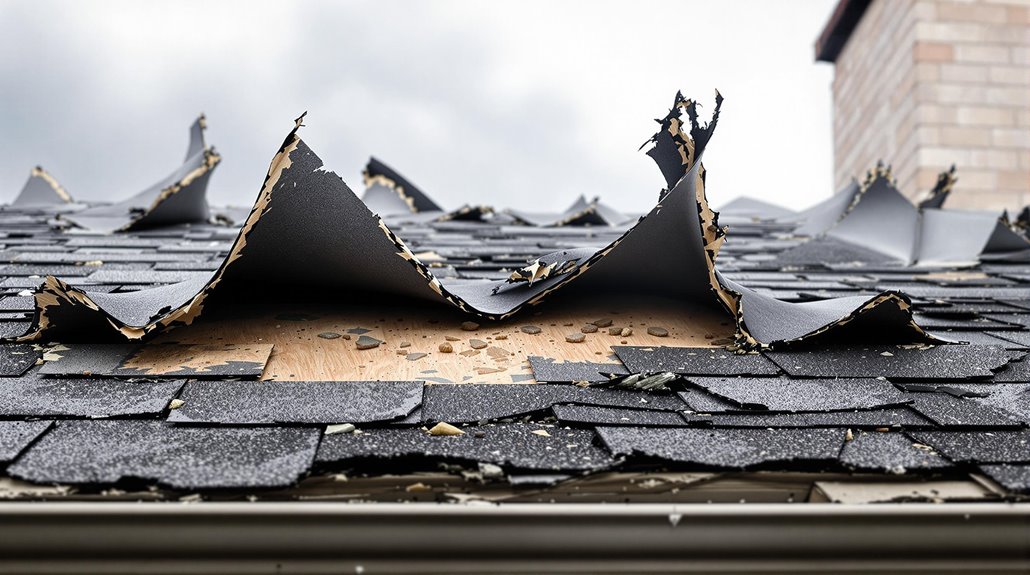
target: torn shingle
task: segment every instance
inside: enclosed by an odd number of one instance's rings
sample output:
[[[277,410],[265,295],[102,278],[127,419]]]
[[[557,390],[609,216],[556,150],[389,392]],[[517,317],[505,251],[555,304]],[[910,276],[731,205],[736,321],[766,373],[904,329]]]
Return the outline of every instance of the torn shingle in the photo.
[[[887,381],[872,379],[819,379],[793,380],[774,378],[724,378],[690,377],[688,381],[747,410],[788,411],[832,411],[879,408],[904,404],[912,400]]]
[[[220,378],[231,377],[256,378],[262,374],[272,350],[272,344],[200,344],[196,345],[166,344],[139,345],[135,344],[67,344],[48,353],[40,374],[55,376],[97,376],[120,377],[175,378]]]
[[[921,447],[902,433],[874,432],[856,433],[851,441],[846,442],[840,456],[840,461],[845,465],[857,471],[870,471],[883,472],[900,475],[914,471],[927,470],[940,470],[950,468],[952,464],[933,451]]]
[[[1030,431],[1025,430],[1017,431],[921,431],[912,433],[912,437],[921,443],[931,446],[944,456],[953,461],[967,463],[1030,463]]]
[[[1030,465],[1020,464],[1002,464],[998,465],[979,465],[980,471],[999,484],[1004,489],[1009,492],[1024,493],[1030,492]]]
[[[625,375],[629,373],[622,364],[612,363],[577,362],[557,362],[553,359],[532,356],[528,358],[536,381],[542,383],[573,383],[583,381],[594,383],[605,382],[611,379],[611,376]]]
[[[602,388],[584,388],[570,385],[484,384],[426,385],[423,407],[423,415],[426,421],[444,421],[452,423],[487,421],[523,416],[545,412],[556,404],[571,404],[674,411],[685,409],[685,404],[673,393],[650,393]]]
[[[685,375],[776,375],[780,372],[777,366],[761,355],[757,354],[739,354],[719,348],[612,346],[613,350],[629,371],[634,373],[669,372]]]
[[[911,408],[943,427],[950,428],[980,428],[1007,429],[1023,427],[1018,417],[1006,411],[999,410],[971,399],[957,397],[944,393],[913,393],[909,394],[912,399]]]
[[[256,424],[279,423],[315,423],[320,424],[385,422],[403,419],[412,413],[422,403],[423,385],[421,381],[378,381],[370,382],[328,381],[321,382],[277,381],[244,382],[234,381],[196,381],[186,384],[180,396],[184,404],[170,414],[169,421],[180,423]]]
[[[648,427],[675,427],[686,426],[691,422],[702,420],[692,417],[684,418],[681,412],[634,409],[619,407],[609,407],[582,405],[569,405],[561,404],[553,406],[553,411],[559,423],[567,425],[616,426],[622,425]]]
[[[793,377],[849,377],[934,380],[982,379],[991,377],[1011,360],[1023,355],[999,347],[947,345],[928,347],[878,346],[841,346],[800,351],[773,351],[764,353]]]
[[[0,345],[0,376],[4,377],[21,376],[32,367],[42,355],[31,347],[33,346],[20,344],[8,344],[4,345]]]
[[[594,431],[527,424],[483,425],[475,428],[482,436],[470,432],[462,435],[446,436],[432,436],[417,428],[399,429],[371,429],[359,434],[341,434],[325,436],[318,451],[317,462],[321,465],[341,466],[371,460],[419,460],[484,462],[516,469],[558,471],[580,471],[600,469],[611,465],[612,461],[605,451],[594,446]]]
[[[931,429],[937,427],[934,422],[905,407],[883,409],[828,412],[814,412],[766,413],[756,412],[714,413],[710,416],[711,424],[716,427],[773,428],[809,428],[824,427],[870,429],[898,428],[911,429]]]
[[[185,428],[159,422],[123,420],[102,421],[63,421],[28,450],[7,471],[13,476],[37,483],[76,484],[112,484],[124,479],[143,479],[177,489],[261,488],[285,487],[292,484],[309,468],[318,445],[319,434],[317,430],[295,428]]]
[[[182,386],[184,381],[163,381],[157,382],[141,381],[73,379],[66,378],[46,379],[31,375],[18,378],[0,378],[0,415],[8,417],[69,417],[100,418],[122,416],[156,416],[163,412]]]
[[[30,176],[16,198],[12,201],[11,206],[20,208],[67,205],[73,202],[72,198],[56,179],[40,166],[36,166],[30,171]]]
[[[0,464],[6,464],[16,459],[20,453],[51,426],[52,422],[48,421],[0,421]]]
[[[840,429],[717,429],[608,427],[599,427],[596,432],[613,455],[640,456],[685,464],[732,469],[740,469],[775,463],[807,463],[835,461],[844,443],[845,431]]]
[[[203,133],[207,123],[201,115],[190,128],[190,140],[186,158],[181,166],[168,176],[146,189],[131,197],[116,203],[93,206],[62,217],[75,226],[101,232],[118,232],[172,224],[205,222],[210,215],[206,197],[206,190],[209,178],[221,159],[214,149],[205,145]]]

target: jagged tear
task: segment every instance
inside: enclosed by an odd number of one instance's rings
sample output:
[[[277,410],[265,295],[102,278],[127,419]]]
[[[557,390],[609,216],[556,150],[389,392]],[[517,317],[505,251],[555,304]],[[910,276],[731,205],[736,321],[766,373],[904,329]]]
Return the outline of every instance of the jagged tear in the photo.
[[[190,127],[190,141],[184,163],[170,175],[141,192],[125,200],[112,204],[91,207],[60,218],[75,227],[97,232],[108,233],[135,230],[158,226],[203,222],[209,219],[209,211],[206,195],[207,184],[214,169],[221,159],[212,146],[208,147],[204,142],[205,118],[202,114]]]
[[[912,204],[896,187],[889,168],[881,163],[871,170],[840,218],[825,231],[808,242],[784,252],[782,261],[801,262],[810,254],[821,263],[880,263],[893,262],[900,265],[972,265],[984,260],[1030,261],[1030,242],[1013,229],[1006,215],[987,211],[947,210],[940,207],[956,181],[953,168],[940,174],[936,185],[927,198],[917,206]]]
[[[12,203],[11,206],[19,208],[43,208],[55,206],[65,206],[74,202],[72,197],[58,182],[55,178],[40,166],[36,166],[32,169],[29,177],[19,194]]]
[[[204,310],[213,295],[226,296],[213,301],[232,300],[233,294],[252,293],[263,284],[278,282],[315,289],[339,297],[361,291],[446,302],[462,310],[489,319],[503,319],[561,289],[620,294],[644,292],[670,296],[727,310],[736,320],[738,346],[748,349],[771,344],[799,342],[832,333],[867,334],[868,327],[903,341],[932,341],[912,320],[907,297],[891,291],[872,298],[847,298],[800,304],[781,302],[724,279],[714,267],[725,233],[705,197],[705,173],[700,159],[715,129],[722,100],[719,95],[711,123],[699,125],[696,105],[678,94],[674,106],[664,119],[648,153],[657,163],[669,185],[654,208],[616,240],[601,249],[585,248],[546,254],[508,281],[442,282],[377,215],[368,209],[335,173],[324,170],[321,161],[298,136],[302,116],[275,155],[254,206],[224,262],[207,278],[130,293],[108,294],[84,292],[50,276],[37,293],[34,325],[22,340],[116,337],[137,340],[179,325],[191,324]],[[685,111],[690,119],[689,136],[684,132],[681,117]]]

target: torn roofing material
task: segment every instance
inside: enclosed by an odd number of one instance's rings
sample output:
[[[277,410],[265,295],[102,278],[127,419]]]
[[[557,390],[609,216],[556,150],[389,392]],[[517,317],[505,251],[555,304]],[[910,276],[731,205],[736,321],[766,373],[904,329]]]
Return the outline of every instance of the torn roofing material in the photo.
[[[264,428],[180,427],[157,421],[131,420],[74,420],[61,422],[7,469],[12,476],[39,483],[93,484],[118,482],[124,479],[148,479],[175,489],[226,488],[268,488],[289,486],[308,470],[319,443],[319,430],[287,427]]]
[[[818,250],[822,263],[882,263],[886,260],[901,265],[969,265],[994,258],[1004,258],[1017,261],[1030,261],[1030,241],[1013,230],[1006,215],[993,212],[957,210],[946,210],[941,207],[955,180],[953,170],[942,173],[929,198],[915,206],[896,188],[889,168],[880,164],[869,172],[865,181],[855,194],[847,209],[839,218],[806,244],[787,250],[781,254],[782,261],[804,263],[805,257],[798,258],[797,252],[811,252],[828,241],[853,246],[854,250]],[[795,233],[803,235],[806,230],[798,228]],[[858,251],[869,251],[871,256],[864,256]]]
[[[337,434],[326,436],[318,450],[316,462],[321,466],[338,468],[343,465],[352,465],[363,460],[385,460],[418,459],[485,462],[509,468],[555,471],[588,471],[611,466],[611,457],[602,449],[594,445],[594,433],[590,430],[568,429],[545,425],[513,423],[478,427],[479,434],[467,433],[458,435],[434,436],[416,428],[374,429],[360,434]]]
[[[429,212],[442,212],[443,208],[438,205],[427,195],[405,178],[390,167],[376,158],[371,157],[363,172],[364,181],[366,188],[362,200],[371,211],[385,217],[394,214]]]
[[[569,208],[559,214],[545,214],[525,212],[516,210],[506,210],[505,214],[509,215],[521,223],[528,225],[546,227],[581,226],[614,226],[631,221],[630,217],[601,202],[600,197],[595,197],[588,201],[584,195],[580,195]]]
[[[59,218],[75,227],[97,232],[116,232],[143,229],[156,226],[202,222],[208,221],[209,215],[206,191],[210,176],[221,159],[214,149],[206,145],[203,134],[206,127],[206,119],[201,115],[191,127],[189,145],[184,163],[168,176],[132,197],[113,204],[94,206]]]
[[[180,397],[184,403],[171,413],[169,421],[180,423],[257,424],[282,423],[349,423],[356,424],[397,420],[408,416],[422,403],[423,385],[420,381],[386,381],[364,382],[335,381],[315,382],[276,381],[256,382],[234,382],[230,381],[204,382],[197,381],[187,384]]]
[[[854,336],[866,323],[916,342],[932,339],[912,321],[908,299],[896,292],[799,304],[784,302],[743,287],[722,277],[715,267],[716,255],[726,236],[705,197],[702,154],[715,129],[722,100],[720,95],[710,124],[699,124],[696,104],[678,94],[672,109],[664,119],[648,153],[657,163],[668,185],[657,206],[619,237],[602,247],[566,250],[557,254],[564,262],[557,271],[535,282],[442,282],[381,219],[370,211],[335,173],[324,170],[322,162],[299,137],[300,118],[275,155],[251,213],[218,269],[207,276],[167,286],[128,293],[99,293],[80,290],[50,276],[35,295],[34,325],[24,340],[97,336],[96,331],[135,340],[196,319],[215,292],[242,293],[279,281],[301,282],[343,292],[364,292],[445,301],[462,310],[489,319],[504,319],[565,286],[588,293],[613,292],[662,295],[725,309],[735,318],[738,346],[751,348],[769,344],[798,342],[843,328]],[[681,119],[684,112],[689,116],[689,136]]]
[[[857,181],[852,180],[847,186],[835,193],[829,198],[796,214],[781,218],[782,221],[792,221],[800,224],[794,231],[795,235],[810,236],[816,236],[825,232],[835,225],[848,211],[853,205],[860,191],[860,187]]]
[[[69,193],[61,186],[55,178],[40,166],[36,166],[32,169],[29,177],[19,194],[11,204],[12,207],[23,208],[35,208],[53,206],[60,206],[70,204],[74,201]]]

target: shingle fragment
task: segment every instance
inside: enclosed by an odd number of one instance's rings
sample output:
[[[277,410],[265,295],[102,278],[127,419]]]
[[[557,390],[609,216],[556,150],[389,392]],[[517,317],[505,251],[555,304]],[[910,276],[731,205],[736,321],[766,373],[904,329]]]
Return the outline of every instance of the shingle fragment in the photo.
[[[124,420],[75,420],[60,422],[7,469],[12,476],[36,483],[112,485],[124,479],[140,479],[177,489],[268,488],[289,486],[307,471],[315,454],[320,434],[318,430],[286,427],[266,428],[190,427],[174,426],[163,422]]]
[[[719,348],[687,347],[675,347],[613,346],[612,349],[630,372],[669,372],[685,375],[775,375],[779,373],[777,366],[759,354],[739,354]]]
[[[421,381],[265,381],[253,382],[231,381],[196,381],[186,384],[180,397],[184,402],[183,406],[171,413],[169,421],[181,423],[258,424],[281,423],[315,424],[384,422],[405,418],[421,404],[423,385]]]

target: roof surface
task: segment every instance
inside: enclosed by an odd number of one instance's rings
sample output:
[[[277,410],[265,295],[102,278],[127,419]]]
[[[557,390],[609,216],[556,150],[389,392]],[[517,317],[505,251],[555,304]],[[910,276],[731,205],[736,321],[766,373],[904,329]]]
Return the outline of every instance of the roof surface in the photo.
[[[878,167],[848,198],[798,215],[741,201],[723,230],[707,206],[700,156],[715,124],[699,126],[692,105],[678,97],[651,150],[669,184],[654,211],[626,221],[549,217],[536,224],[492,208],[447,213],[427,199],[401,215],[376,216],[291,131],[252,212],[215,210],[220,225],[195,221],[111,233],[69,232],[46,206],[1,210],[0,331],[11,340],[0,346],[0,453],[5,495],[16,498],[306,498],[397,500],[808,500],[1017,499],[1030,492],[1030,268],[1026,239],[999,215],[970,217],[960,232],[941,239],[927,213],[964,213],[900,203],[888,170]],[[385,170],[369,184],[403,195]],[[840,487],[854,481],[883,483],[873,494]],[[690,115],[690,136],[679,129],[679,109]],[[817,225],[810,238],[795,235],[796,228]],[[960,247],[962,263],[940,260]],[[634,302],[643,295],[651,303],[645,314]]]

